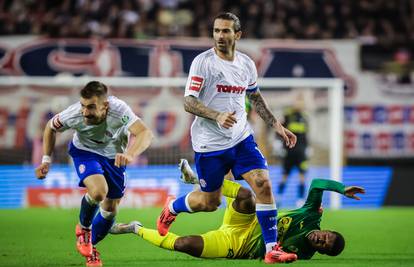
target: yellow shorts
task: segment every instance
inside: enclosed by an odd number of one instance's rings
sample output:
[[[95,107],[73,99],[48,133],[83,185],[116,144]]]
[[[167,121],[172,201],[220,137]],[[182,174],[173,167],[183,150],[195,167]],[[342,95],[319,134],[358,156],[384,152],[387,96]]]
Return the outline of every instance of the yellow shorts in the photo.
[[[201,257],[206,258],[248,258],[248,252],[254,244],[250,241],[256,240],[261,233],[255,213],[251,214],[243,214],[234,210],[232,203],[234,200],[226,197],[227,202],[227,206],[221,227],[217,230],[211,231],[201,235],[204,242],[204,248]]]

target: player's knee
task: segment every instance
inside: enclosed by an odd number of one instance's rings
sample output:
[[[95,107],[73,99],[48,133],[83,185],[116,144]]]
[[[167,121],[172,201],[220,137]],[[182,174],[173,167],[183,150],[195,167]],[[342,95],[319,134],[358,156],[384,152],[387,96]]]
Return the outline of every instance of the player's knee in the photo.
[[[269,179],[265,177],[264,177],[257,178],[256,183],[256,185],[258,190],[259,191],[255,193],[261,196],[271,196],[272,194],[271,183]]]
[[[88,190],[88,194],[89,194],[91,198],[97,202],[101,202],[102,201],[106,198],[107,192],[105,190],[93,189],[92,190]]]

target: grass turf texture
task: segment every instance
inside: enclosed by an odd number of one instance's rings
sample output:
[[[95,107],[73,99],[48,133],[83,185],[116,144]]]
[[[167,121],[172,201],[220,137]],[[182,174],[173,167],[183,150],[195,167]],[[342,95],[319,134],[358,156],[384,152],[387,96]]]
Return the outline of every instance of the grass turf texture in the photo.
[[[346,247],[343,253],[337,257],[317,255],[311,260],[294,262],[293,266],[373,266],[377,267],[388,266],[414,266],[414,208],[387,208],[378,210],[355,210],[325,211],[322,222],[322,229],[334,229],[344,234],[346,241]],[[22,209],[20,210],[0,210],[0,266],[85,266],[85,260],[76,252],[74,230],[78,215],[78,210],[45,209]],[[169,251],[158,248],[134,235],[109,236],[99,244],[98,248],[102,255],[104,266],[149,266],[153,267],[212,266],[264,266],[264,263],[258,260],[197,259],[178,252]],[[173,225],[171,231],[181,235],[202,233],[217,228],[221,222],[223,210],[213,213],[181,214]],[[132,220],[140,220],[145,226],[155,228],[155,221],[161,209],[154,208],[140,210],[122,209],[118,216],[118,222],[128,222]]]

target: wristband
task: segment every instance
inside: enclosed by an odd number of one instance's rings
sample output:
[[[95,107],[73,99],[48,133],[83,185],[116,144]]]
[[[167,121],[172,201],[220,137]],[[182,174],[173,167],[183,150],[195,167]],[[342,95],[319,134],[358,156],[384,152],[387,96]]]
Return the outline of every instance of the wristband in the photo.
[[[44,163],[49,163],[50,165],[51,161],[51,157],[48,155],[43,155],[41,163],[43,164]]]

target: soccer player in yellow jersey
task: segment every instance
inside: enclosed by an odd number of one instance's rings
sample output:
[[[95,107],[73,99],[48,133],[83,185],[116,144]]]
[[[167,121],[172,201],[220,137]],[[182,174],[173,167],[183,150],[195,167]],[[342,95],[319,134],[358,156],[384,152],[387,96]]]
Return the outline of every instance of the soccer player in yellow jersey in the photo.
[[[227,201],[227,205],[222,224],[220,228],[200,235],[179,236],[170,232],[165,236],[160,236],[156,230],[145,228],[138,222],[133,222],[129,224],[115,224],[110,232],[114,234],[133,232],[144,239],[162,248],[183,252],[196,257],[207,258],[222,258],[247,259],[264,258],[265,249],[261,231],[255,212],[255,198],[251,191],[232,181],[224,180],[222,191]],[[311,184],[306,202],[301,208],[282,213],[278,217],[278,231],[279,243],[285,251],[296,253],[299,259],[310,259],[316,252],[333,256],[340,254],[344,248],[345,244],[343,236],[337,232],[328,230],[320,230],[320,223],[322,215],[321,206],[323,191],[334,191],[357,200],[361,199],[356,194],[366,192],[362,187],[353,186],[347,187],[336,181],[320,179],[314,179]],[[185,172],[193,174],[186,161],[185,166],[181,164],[184,180],[190,182]]]

